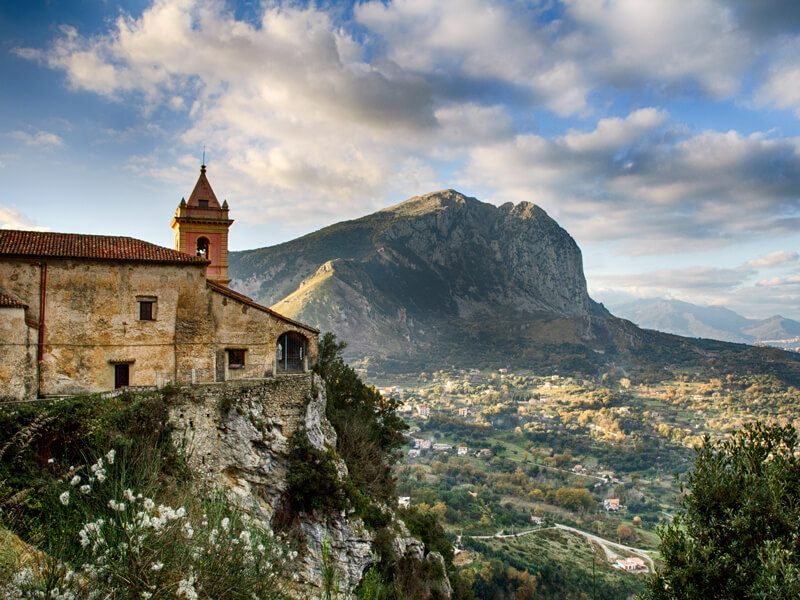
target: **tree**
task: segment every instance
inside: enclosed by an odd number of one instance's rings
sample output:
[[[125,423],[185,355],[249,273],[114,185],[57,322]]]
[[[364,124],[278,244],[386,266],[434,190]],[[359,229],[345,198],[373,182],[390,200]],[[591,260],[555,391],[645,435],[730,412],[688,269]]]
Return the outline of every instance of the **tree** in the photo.
[[[555,491],[555,499],[557,504],[570,510],[583,512],[590,509],[594,506],[595,502],[589,491],[584,488],[561,488]]]
[[[800,451],[797,432],[793,427],[769,426],[757,423],[747,425],[729,440],[714,443],[706,436],[703,446],[697,449],[694,469],[686,478],[687,493],[682,500],[682,513],[669,525],[659,529],[664,567],[650,579],[644,598],[655,600],[709,600],[734,598],[779,600],[800,597],[800,498]]]
[[[616,529],[616,533],[617,537],[620,542],[627,542],[633,539],[635,534],[633,528],[628,525],[624,523],[620,523]]]
[[[403,433],[407,427],[396,411],[398,403],[395,399],[382,397],[374,387],[364,384],[352,368],[343,361],[342,352],[347,344],[338,341],[332,333],[325,333],[320,340],[318,358],[315,370],[325,381],[327,398],[327,416],[337,432],[337,451],[346,463],[351,479],[360,492],[373,499],[386,502],[394,502],[395,484],[391,471],[392,466],[400,456],[396,451],[406,442]]]

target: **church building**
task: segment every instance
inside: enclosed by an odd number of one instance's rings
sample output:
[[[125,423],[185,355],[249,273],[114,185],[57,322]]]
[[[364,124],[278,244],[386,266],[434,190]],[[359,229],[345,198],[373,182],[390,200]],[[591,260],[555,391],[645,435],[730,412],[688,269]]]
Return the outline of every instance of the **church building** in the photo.
[[[227,202],[220,203],[208,181],[204,164],[188,201],[182,199],[171,222],[176,247],[172,249],[127,237],[10,230],[0,230],[0,400],[63,396],[102,392],[117,388],[160,387],[168,384],[207,383],[241,379],[259,379],[307,371],[316,358],[318,330],[283,316],[228,287],[228,232],[232,223]]]

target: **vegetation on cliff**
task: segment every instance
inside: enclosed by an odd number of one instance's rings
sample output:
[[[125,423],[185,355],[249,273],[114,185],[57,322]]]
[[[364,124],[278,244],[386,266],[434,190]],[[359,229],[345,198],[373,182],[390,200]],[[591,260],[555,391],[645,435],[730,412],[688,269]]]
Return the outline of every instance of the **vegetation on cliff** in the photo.
[[[165,598],[283,598],[284,550],[276,543],[268,525],[238,510],[222,494],[201,486],[191,475],[170,437],[166,393],[152,393],[107,399],[95,397],[69,399],[43,405],[4,406],[0,414],[0,438],[6,441],[0,447],[0,517],[2,524],[38,550],[27,553],[26,561],[4,561],[0,573],[0,595],[5,598],[54,598],[66,600],[100,597],[120,599]]]

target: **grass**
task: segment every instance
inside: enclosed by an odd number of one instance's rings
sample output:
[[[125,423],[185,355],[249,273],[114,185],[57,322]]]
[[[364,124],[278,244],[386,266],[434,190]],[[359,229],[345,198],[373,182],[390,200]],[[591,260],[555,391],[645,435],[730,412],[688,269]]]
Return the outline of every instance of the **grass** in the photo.
[[[608,562],[602,549],[591,543],[581,536],[560,530],[545,529],[537,533],[517,538],[498,540],[490,540],[486,543],[490,548],[541,573],[543,591],[559,592],[566,598],[578,597],[581,592],[600,599],[624,598],[642,589],[641,579],[636,576],[614,569]]]

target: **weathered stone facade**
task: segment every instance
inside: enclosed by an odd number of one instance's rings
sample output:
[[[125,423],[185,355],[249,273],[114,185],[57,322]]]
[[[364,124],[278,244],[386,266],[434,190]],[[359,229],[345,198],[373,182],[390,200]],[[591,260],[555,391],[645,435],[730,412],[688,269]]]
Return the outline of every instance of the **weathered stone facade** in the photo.
[[[0,398],[22,399],[101,392],[120,387],[161,387],[168,383],[195,383],[273,377],[277,370],[276,352],[281,334],[293,331],[301,341],[299,371],[307,370],[316,358],[317,330],[286,318],[208,278],[208,268],[216,266],[215,274],[227,273],[227,263],[214,265],[203,255],[191,255],[128,238],[2,231],[0,235],[0,293],[17,300],[0,308]]]

